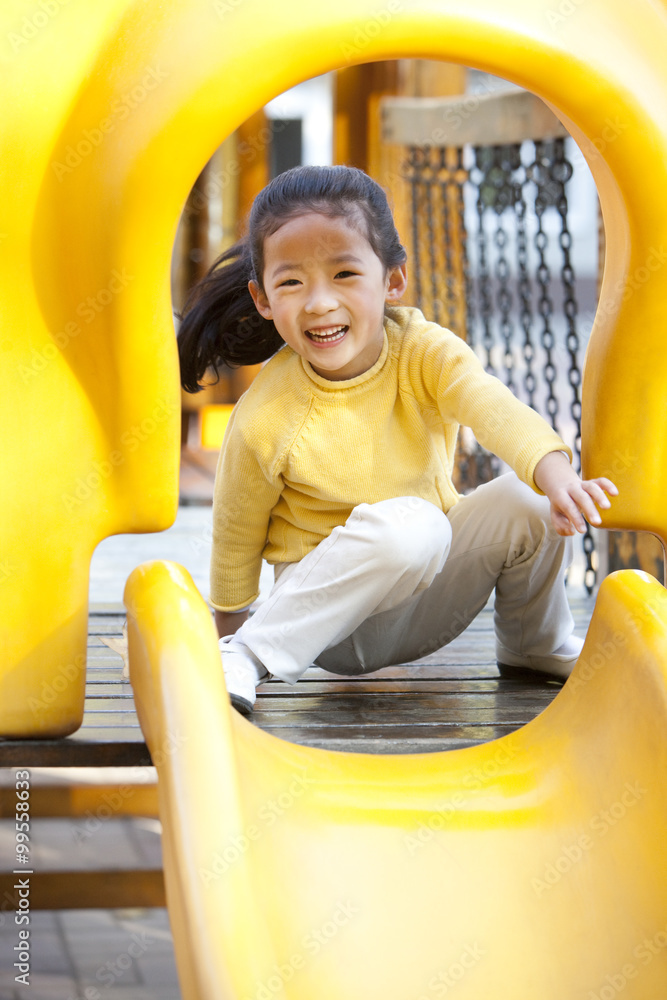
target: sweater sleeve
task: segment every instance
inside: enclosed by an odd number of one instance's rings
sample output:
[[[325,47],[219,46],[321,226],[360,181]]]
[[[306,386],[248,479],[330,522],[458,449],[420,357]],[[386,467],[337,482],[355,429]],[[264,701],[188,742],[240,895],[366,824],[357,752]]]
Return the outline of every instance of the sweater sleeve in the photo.
[[[423,356],[423,375],[428,390],[433,396],[443,419],[451,420],[471,428],[480,444],[506,462],[516,473],[518,477],[536,492],[542,494],[534,479],[534,470],[541,458],[553,451],[564,451],[571,462],[572,451],[545,420],[535,410],[518,400],[500,380],[486,372],[472,349],[460,338],[449,331],[441,330],[442,336],[433,337]]]
[[[248,440],[248,435],[240,428],[241,422],[238,403],[226,430],[216,473],[213,502],[213,542],[210,579],[210,602],[216,609],[229,612],[246,607],[258,596],[262,554],[266,542],[270,516],[282,490],[282,477],[273,471],[266,455],[260,455]]]

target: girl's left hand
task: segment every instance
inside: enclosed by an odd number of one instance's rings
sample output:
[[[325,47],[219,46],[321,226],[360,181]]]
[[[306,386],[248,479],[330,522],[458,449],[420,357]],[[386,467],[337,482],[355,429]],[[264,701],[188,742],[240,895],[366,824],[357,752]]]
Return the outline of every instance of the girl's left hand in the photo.
[[[549,499],[551,506],[551,520],[556,531],[561,535],[572,535],[576,532],[582,533],[586,531],[585,519],[595,527],[602,522],[597,508],[607,509],[611,506],[609,496],[618,496],[618,489],[610,480],[603,477],[582,481],[563,452],[551,452],[541,459],[534,470],[534,481]]]

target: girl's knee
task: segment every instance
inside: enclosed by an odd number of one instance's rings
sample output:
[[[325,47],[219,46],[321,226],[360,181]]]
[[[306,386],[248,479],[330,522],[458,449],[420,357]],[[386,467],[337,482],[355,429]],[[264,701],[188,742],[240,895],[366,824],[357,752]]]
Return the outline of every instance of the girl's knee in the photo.
[[[353,513],[368,525],[380,563],[388,568],[392,566],[401,570],[422,568],[435,562],[441,568],[451,547],[452,531],[450,523],[443,511],[428,501],[415,497],[400,497],[369,504],[361,504]]]
[[[509,510],[514,518],[537,524],[545,524],[551,531],[550,504],[548,498],[540,494],[523,482],[512,472],[493,481],[497,486],[496,496],[492,498],[501,504],[507,504]]]

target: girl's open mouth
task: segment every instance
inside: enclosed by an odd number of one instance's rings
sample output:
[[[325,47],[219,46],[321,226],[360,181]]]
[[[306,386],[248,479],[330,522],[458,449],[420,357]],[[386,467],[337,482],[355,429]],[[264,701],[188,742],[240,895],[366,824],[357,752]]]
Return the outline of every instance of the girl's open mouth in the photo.
[[[342,340],[349,328],[347,325],[339,325],[339,326],[312,331],[310,330],[305,331],[308,338],[315,343],[326,345],[334,344]]]

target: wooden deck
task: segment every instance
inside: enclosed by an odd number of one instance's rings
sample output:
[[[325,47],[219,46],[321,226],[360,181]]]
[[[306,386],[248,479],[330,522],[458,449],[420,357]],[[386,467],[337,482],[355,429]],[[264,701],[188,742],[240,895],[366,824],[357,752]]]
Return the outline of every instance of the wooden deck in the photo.
[[[183,446],[181,452],[179,501],[181,505],[210,505],[212,501],[214,481],[218,457],[218,451]]]
[[[337,750],[373,753],[411,753],[447,750],[485,742],[516,730],[541,712],[561,689],[555,682],[529,684],[500,679],[494,661],[492,611],[487,607],[465,633],[447,647],[415,663],[385,668],[362,678],[346,678],[312,667],[294,687],[276,679],[261,686],[252,722],[277,737],[300,744]],[[0,766],[118,766],[150,764],[150,759],[136,718],[130,681],[122,676],[122,658],[102,643],[101,636],[120,636],[125,613],[117,606],[99,606],[91,608],[85,714],[81,730],[64,740],[0,740]],[[570,600],[580,636],[585,634],[592,611],[593,599],[581,598]]]
[[[385,668],[362,678],[347,678],[312,667],[294,687],[277,680],[261,685],[252,721],[262,729],[288,741],[321,748],[368,753],[411,753],[447,750],[489,741],[518,729],[541,712],[561,689],[556,682],[530,684],[500,679],[495,665],[492,612],[488,606],[466,632],[449,646],[417,662]],[[0,740],[0,767],[88,767],[148,765],[151,761],[136,718],[130,681],[122,676],[122,658],[103,643],[102,637],[120,637],[125,614],[121,604],[93,604],[90,610],[85,715],[81,730],[64,740]],[[183,447],[181,467],[180,501],[183,506],[210,506],[218,452]],[[579,635],[585,635],[595,599],[579,596],[570,599]]]

